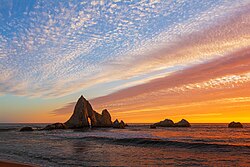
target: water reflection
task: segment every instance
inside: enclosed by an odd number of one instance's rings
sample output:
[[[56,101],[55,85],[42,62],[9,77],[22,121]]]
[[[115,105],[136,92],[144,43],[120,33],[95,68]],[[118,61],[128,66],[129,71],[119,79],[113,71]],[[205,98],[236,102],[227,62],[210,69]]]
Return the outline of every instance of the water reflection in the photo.
[[[35,164],[42,166],[171,166],[175,165],[186,166],[248,166],[250,162],[249,158],[250,154],[250,147],[244,147],[234,146],[226,147],[218,145],[211,146],[206,144],[211,143],[243,145],[249,145],[249,128],[245,128],[240,130],[234,130],[228,129],[222,126],[200,126],[194,126],[191,128],[165,128],[149,129],[148,126],[131,126],[123,130],[108,128],[110,129],[84,129],[75,131],[71,130],[45,131],[36,131],[29,133],[22,133],[15,131],[1,132],[0,143],[0,158]],[[185,144],[168,143],[160,142],[165,140],[168,141],[175,141],[182,142]],[[201,143],[201,145],[187,145],[186,142]]]

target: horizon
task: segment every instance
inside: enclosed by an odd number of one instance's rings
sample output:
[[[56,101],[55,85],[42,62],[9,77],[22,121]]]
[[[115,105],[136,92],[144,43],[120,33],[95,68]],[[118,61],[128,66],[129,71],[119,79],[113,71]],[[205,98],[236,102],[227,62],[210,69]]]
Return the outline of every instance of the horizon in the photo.
[[[28,124],[26,125],[33,124],[42,124],[46,125],[51,124],[56,122],[38,122],[40,123],[34,122],[1,122],[0,124],[25,124],[23,125]],[[229,123],[230,122],[218,123],[214,122],[210,123],[211,122],[203,123],[205,122],[200,123],[196,122],[197,123],[188,122],[192,125],[193,124],[223,124],[228,125]],[[134,124],[148,124],[150,125],[155,123],[157,122],[143,122],[145,123],[141,122],[134,123],[132,122],[127,122],[125,123]],[[239,122],[244,125],[244,124],[248,124],[246,125],[250,124],[249,122]],[[163,120],[158,120],[161,121]],[[180,121],[179,119],[178,121]]]
[[[233,121],[247,124],[250,123],[250,6],[249,0],[235,1],[212,0],[208,1],[166,1],[155,0],[144,2],[136,1],[132,2],[116,0],[112,1],[94,1],[90,3],[77,1],[65,1],[55,2],[6,0],[0,6],[0,123],[42,123],[66,122],[73,112],[76,101],[81,94],[90,102],[94,110],[100,113],[103,109],[107,109],[112,115],[112,120],[118,119],[123,120],[127,123],[154,123],[168,118],[176,122],[182,119],[186,119],[191,123],[229,123]]]

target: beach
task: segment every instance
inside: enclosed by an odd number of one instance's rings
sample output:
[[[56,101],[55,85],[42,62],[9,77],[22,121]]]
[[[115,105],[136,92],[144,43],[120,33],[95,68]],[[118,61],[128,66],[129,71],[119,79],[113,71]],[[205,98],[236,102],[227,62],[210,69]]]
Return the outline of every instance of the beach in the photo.
[[[33,166],[25,164],[24,164],[13,162],[0,161],[0,167],[33,167]]]

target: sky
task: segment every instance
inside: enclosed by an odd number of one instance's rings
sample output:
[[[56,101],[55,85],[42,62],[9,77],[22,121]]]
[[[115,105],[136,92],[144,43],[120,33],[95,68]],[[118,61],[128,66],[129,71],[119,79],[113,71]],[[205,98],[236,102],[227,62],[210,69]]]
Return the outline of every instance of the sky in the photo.
[[[225,123],[233,121],[250,122],[250,0],[244,0],[135,0],[82,0],[69,1],[37,0],[2,0],[0,6],[0,123],[12,122],[16,123],[25,122],[65,122],[72,113],[77,99],[82,95],[89,100],[96,111],[100,112],[105,108],[109,110],[113,120],[117,118],[129,123],[147,123],[156,122],[169,118],[175,121],[185,118],[193,123]]]

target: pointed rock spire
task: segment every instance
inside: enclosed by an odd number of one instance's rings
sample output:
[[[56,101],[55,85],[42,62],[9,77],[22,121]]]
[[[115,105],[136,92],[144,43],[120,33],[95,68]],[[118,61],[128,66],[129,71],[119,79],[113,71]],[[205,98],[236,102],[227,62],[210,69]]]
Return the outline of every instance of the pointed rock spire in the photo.
[[[82,96],[78,99],[78,100],[75,106],[74,111],[71,117],[70,118],[65,124],[68,128],[76,128],[89,127],[90,125],[89,121],[88,123],[88,118],[90,118],[92,127],[111,127],[112,125],[111,116],[107,110],[103,110],[102,113],[103,114],[100,114],[93,110],[93,109],[90,103]]]

